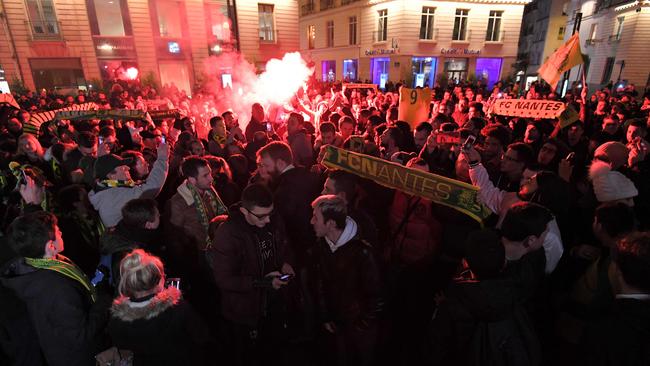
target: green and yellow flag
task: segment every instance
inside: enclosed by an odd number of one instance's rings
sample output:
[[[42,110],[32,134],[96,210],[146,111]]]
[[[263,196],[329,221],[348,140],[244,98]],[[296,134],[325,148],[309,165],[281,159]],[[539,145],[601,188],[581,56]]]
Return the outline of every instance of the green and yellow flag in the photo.
[[[561,74],[575,66],[584,63],[582,56],[580,45],[579,34],[576,32],[568,41],[554,52],[543,65],[539,68],[538,73],[540,77],[553,87],[555,87],[560,79]]]
[[[322,163],[329,168],[340,169],[373,181],[388,188],[396,189],[408,194],[415,195],[452,208],[470,216],[481,223],[492,212],[478,201],[478,187],[456,180],[404,166],[371,156],[353,152],[331,146],[327,146],[326,154]]]

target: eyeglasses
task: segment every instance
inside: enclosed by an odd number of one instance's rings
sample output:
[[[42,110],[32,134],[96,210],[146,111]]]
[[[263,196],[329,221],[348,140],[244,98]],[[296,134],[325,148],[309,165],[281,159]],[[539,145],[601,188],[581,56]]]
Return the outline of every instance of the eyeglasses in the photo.
[[[245,208],[250,214],[254,216],[259,220],[263,220],[269,217],[273,214],[273,210],[272,209],[269,213],[261,215],[256,214],[249,209],[247,208]]]

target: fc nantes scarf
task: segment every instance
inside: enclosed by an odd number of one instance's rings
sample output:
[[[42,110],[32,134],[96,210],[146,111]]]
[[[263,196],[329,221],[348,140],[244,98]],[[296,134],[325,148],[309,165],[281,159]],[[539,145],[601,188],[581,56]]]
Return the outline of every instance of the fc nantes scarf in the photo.
[[[327,146],[326,155],[322,163],[329,168],[340,169],[371,180],[386,187],[396,189],[409,194],[421,197],[457,210],[471,217],[480,223],[492,213],[478,201],[478,188],[469,184],[442,176],[406,167],[371,156],[352,152],[331,146]]]
[[[96,302],[96,292],[88,278],[79,267],[67,258],[61,255],[57,255],[56,258],[47,259],[43,258],[25,258],[25,262],[29,265],[35,268],[42,269],[51,270],[61,274],[78,282],[89,292],[93,302]]]

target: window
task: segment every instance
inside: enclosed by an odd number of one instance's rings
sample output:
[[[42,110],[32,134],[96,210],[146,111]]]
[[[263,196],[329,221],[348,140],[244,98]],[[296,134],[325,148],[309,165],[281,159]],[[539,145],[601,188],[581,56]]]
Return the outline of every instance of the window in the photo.
[[[378,23],[377,40],[378,42],[382,42],[387,40],[387,22],[388,18],[386,9],[378,11]]]
[[[274,28],[274,5],[270,4],[258,4],[259,22],[259,37],[260,41],[267,42],[275,42],[276,38]]]
[[[613,69],[614,65],[615,59],[614,57],[608,57],[606,60],[606,64],[604,69],[603,76],[601,82],[601,84],[605,84],[609,83]]]
[[[128,30],[124,20],[128,18],[126,3],[121,0],[87,0],[87,6],[91,29],[93,35],[112,36],[123,36],[132,34],[129,28]]]
[[[557,39],[559,40],[563,40],[565,35],[566,27],[559,27]]]
[[[486,37],[486,41],[496,42],[500,41],[501,37],[500,35],[501,29],[501,24],[503,11],[490,11],[489,16]]]
[[[343,62],[343,76],[344,80],[349,81],[353,81],[357,79],[358,61],[357,59],[344,59]]]
[[[308,48],[310,49],[314,49],[315,47],[315,26],[313,25],[309,25],[308,28],[307,32],[308,44]]]
[[[625,17],[623,16],[624,17],[619,17],[617,18],[617,22],[615,27],[615,31],[614,40],[618,40],[617,41],[621,39],[623,29],[623,25]]]
[[[435,8],[431,7],[423,7],[422,10],[420,32],[420,39],[427,40],[434,40],[434,27],[433,29]]]
[[[182,38],[181,8],[182,4],[178,1],[158,0],[156,2],[156,11],[158,20],[159,34],[161,37]]]
[[[352,45],[356,45],[357,43],[357,17],[355,16],[351,16],[353,17],[349,17],[349,44]]]
[[[326,23],[327,27],[327,47],[333,47],[334,45],[334,23],[333,21],[329,21]]]
[[[562,12],[562,16],[567,16],[568,14],[568,9],[570,4],[569,2],[565,2],[564,4],[563,2]]]
[[[454,27],[453,31],[452,40],[458,41],[462,41],[467,40],[467,29],[468,15],[469,9],[456,9],[455,16]]]
[[[27,0],[26,3],[31,25],[32,33],[35,38],[57,38],[60,32],[52,0]]]

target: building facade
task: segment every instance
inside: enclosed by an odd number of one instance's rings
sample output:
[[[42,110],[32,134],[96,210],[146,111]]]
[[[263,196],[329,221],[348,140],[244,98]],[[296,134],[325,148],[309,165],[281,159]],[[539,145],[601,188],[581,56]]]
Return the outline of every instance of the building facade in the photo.
[[[624,1],[618,0],[582,1],[575,0],[571,2],[570,17],[566,28],[572,29],[577,18],[581,19],[579,30],[582,53],[587,56],[585,65],[574,68],[569,78],[570,82],[576,81],[580,82],[581,74],[580,70],[584,67],[586,71],[586,81],[592,90],[609,84],[623,86],[632,82],[641,93],[644,87],[650,87],[650,66],[648,62],[650,38],[650,1]]]
[[[412,86],[433,86],[436,80],[452,82],[475,78],[484,80],[490,86],[509,75],[516,60],[519,35],[524,5],[530,0],[464,0],[456,1],[374,0],[302,0],[300,20],[300,47],[303,57],[314,62],[318,79],[326,80],[367,80],[383,87],[387,81],[403,81]]]
[[[162,85],[173,84],[189,93],[193,85],[201,81],[204,62],[210,55],[239,50],[255,65],[264,65],[269,59],[298,49],[298,5],[297,0],[269,0],[261,2],[240,0],[2,0],[0,24],[0,68],[4,69],[7,80],[20,79],[28,89],[53,88],[77,88],[92,85],[92,81],[126,78],[154,79]]]
[[[565,42],[565,36],[567,32],[572,32],[572,28],[567,31],[568,10],[570,6],[570,0],[535,0],[525,6],[518,48],[519,46],[517,65],[517,79],[526,90],[532,82],[538,79],[537,73],[539,68],[548,58],[558,48]]]

